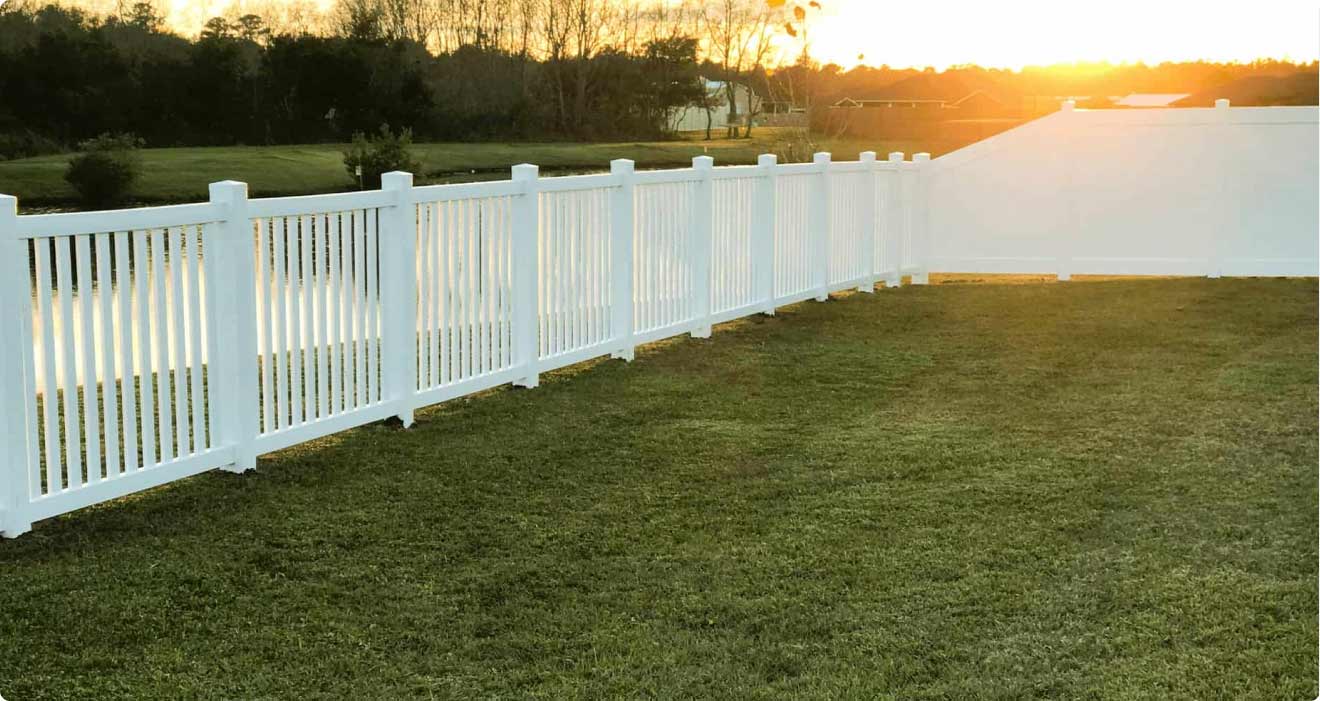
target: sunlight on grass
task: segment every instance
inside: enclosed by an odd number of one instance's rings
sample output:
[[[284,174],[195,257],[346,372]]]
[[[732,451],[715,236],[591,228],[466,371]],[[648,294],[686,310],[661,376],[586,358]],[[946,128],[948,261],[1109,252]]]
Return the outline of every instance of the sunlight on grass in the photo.
[[[15,699],[202,698],[933,698],[1278,699],[1316,696],[1317,290],[1316,280],[996,280],[990,285],[942,275],[929,286],[842,295],[719,326],[710,340],[683,337],[641,348],[634,363],[602,360],[547,374],[536,390],[502,388],[421,411],[412,430],[376,423],[264,458],[254,474],[211,473],[36,525],[31,535],[0,543],[0,693]]]

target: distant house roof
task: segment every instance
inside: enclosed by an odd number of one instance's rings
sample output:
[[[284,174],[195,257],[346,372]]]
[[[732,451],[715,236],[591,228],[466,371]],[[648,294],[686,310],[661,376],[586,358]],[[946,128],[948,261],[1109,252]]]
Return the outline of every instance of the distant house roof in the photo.
[[[844,98],[835,102],[833,106],[838,107],[857,107],[865,105],[918,105],[916,104],[939,106],[941,107],[947,104],[945,100],[904,98],[899,97],[893,98],[858,99],[850,98]]]
[[[886,85],[850,90],[846,93],[834,95],[830,103],[836,106],[886,105],[952,106],[976,96],[983,96],[1003,105],[1016,104],[1021,98],[1020,94],[1001,83],[992,73],[977,69],[952,69],[941,74],[925,73],[910,76]]]
[[[993,102],[1002,105],[1003,101],[983,89],[978,89],[953,102],[952,105],[956,107],[979,97]]]
[[[1149,108],[1169,107],[1174,103],[1189,96],[1189,93],[1164,93],[1154,94],[1132,93],[1116,101],[1115,105],[1126,107]]]

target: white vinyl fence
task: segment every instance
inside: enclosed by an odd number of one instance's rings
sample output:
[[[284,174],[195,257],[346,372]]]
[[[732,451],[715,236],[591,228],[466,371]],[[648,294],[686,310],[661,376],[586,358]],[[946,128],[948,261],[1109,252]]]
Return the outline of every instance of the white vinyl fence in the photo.
[[[29,531],[33,522],[205,471],[253,469],[256,456],[394,415],[410,426],[415,409],[506,383],[536,387],[539,373],[604,355],[630,359],[636,345],[681,334],[708,337],[711,325],[849,288],[872,292],[879,280],[893,287],[905,273],[924,283],[927,155],[878,161],[868,151],[857,162],[832,163],[827,153],[806,164],[781,164],[764,155],[756,166],[720,167],[700,156],[689,169],[635,172],[631,160],[614,161],[609,174],[540,179],[535,165],[515,166],[510,182],[414,187],[409,173],[387,173],[381,191],[250,200],[243,182],[214,183],[209,203],[103,212],[17,216],[15,198],[0,195],[0,483],[0,532],[11,538]]]
[[[1320,107],[1233,107],[1221,99],[1214,108],[1080,110],[1065,102],[1064,110],[935,159],[928,175],[930,270],[939,272],[1056,274],[1064,280],[1072,274],[1254,276],[1315,276],[1320,268],[1320,139]]]

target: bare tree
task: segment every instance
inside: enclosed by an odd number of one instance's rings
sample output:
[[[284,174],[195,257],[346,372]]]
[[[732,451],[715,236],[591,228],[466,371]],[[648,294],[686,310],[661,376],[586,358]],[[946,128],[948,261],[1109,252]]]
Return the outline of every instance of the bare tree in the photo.
[[[762,69],[772,49],[778,12],[765,0],[718,0],[708,6],[703,16],[707,44],[707,57],[724,72],[726,98],[729,102],[728,137],[738,138],[738,79],[758,69]],[[756,101],[748,87],[748,107]],[[750,134],[750,114],[747,126]]]

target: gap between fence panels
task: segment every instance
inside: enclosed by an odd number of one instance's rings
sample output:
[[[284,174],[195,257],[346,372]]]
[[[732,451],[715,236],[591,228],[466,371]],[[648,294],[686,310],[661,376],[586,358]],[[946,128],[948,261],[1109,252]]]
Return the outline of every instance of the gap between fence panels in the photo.
[[[507,182],[414,187],[409,173],[386,173],[379,191],[249,200],[244,183],[215,183],[208,203],[110,212],[19,216],[15,199],[0,197],[0,240],[8,273],[0,283],[0,322],[18,342],[0,348],[0,437],[5,447],[0,482],[0,533],[21,536],[37,521],[217,468],[239,472],[254,467],[258,456],[396,415],[410,426],[414,410],[506,384],[535,387],[540,373],[604,356],[631,359],[636,346],[683,334],[708,337],[711,326],[846,289],[872,290],[899,270],[923,273],[928,204],[917,171],[898,170],[901,153],[879,163],[869,152],[855,163],[835,163],[824,153],[808,164],[782,164],[764,155],[755,166],[716,167],[709,157],[696,157],[691,168],[638,173],[630,160],[614,161],[609,174],[540,179],[536,166],[515,166]]]

